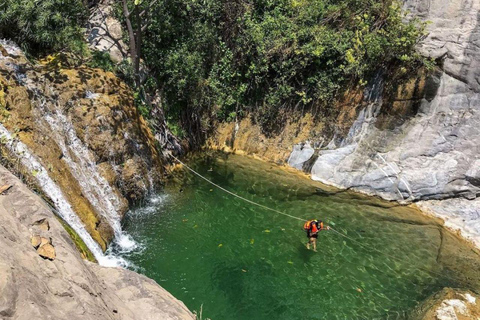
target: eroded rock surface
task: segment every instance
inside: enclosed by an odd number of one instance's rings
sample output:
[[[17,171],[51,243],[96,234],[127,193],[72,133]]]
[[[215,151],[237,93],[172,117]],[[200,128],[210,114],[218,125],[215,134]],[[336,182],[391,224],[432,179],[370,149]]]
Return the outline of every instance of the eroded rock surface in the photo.
[[[70,66],[62,56],[50,57],[41,63],[34,65],[28,61],[21,50],[13,43],[1,41],[0,45],[3,49],[0,55],[0,114],[3,163],[13,164],[11,169],[22,170],[21,174],[32,178],[40,189],[44,188],[48,177],[50,185],[56,184],[69,205],[80,218],[88,231],[103,249],[120,230],[120,220],[128,208],[128,204],[140,200],[161,182],[162,166],[155,145],[154,138],[148,126],[135,107],[132,92],[121,80],[111,73],[96,69]],[[23,168],[16,165],[20,158]],[[34,162],[38,164],[29,167]]]
[[[152,280],[128,270],[117,268],[107,268],[82,260],[71,239],[58,220],[43,202],[15,177],[3,167],[0,167],[0,182],[12,184],[12,189],[8,194],[0,196],[0,319],[89,319],[93,320],[106,319],[163,319],[168,320],[195,319],[182,302],[177,300]],[[35,234],[41,234],[36,241],[41,242],[43,238],[48,241],[47,245],[55,244],[56,257],[53,261],[39,256],[31,242]],[[43,220],[49,221],[49,230],[42,230],[36,222]]]
[[[244,151],[278,163],[287,163],[291,166],[311,173],[313,179],[342,188],[349,188],[386,199],[405,202],[422,201],[421,206],[445,219],[449,227],[463,229],[466,236],[480,244],[480,204],[477,199],[480,191],[480,2],[473,0],[406,0],[403,7],[412,15],[432,22],[428,27],[428,35],[419,46],[420,53],[438,60],[440,67],[429,75],[420,70],[404,83],[396,85],[385,92],[381,73],[371,81],[362,95],[354,91],[346,93],[334,110],[339,110],[334,120],[335,132],[333,136],[323,129],[328,123],[299,121],[287,124],[281,133],[273,137],[267,137],[261,134],[258,125],[241,122],[235,128],[233,124],[222,125],[213,143],[216,148],[226,146],[235,151]],[[435,201],[455,198],[445,202]],[[286,154],[286,147],[291,151]]]

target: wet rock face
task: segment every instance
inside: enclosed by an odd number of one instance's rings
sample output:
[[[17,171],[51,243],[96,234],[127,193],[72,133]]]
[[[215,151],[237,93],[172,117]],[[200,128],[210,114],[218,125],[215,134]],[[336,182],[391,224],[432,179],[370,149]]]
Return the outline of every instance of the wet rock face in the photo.
[[[117,268],[107,268],[83,260],[70,237],[52,212],[38,196],[34,194],[5,168],[0,165],[0,183],[12,184],[11,190],[0,197],[0,319],[56,319],[60,320],[85,319],[89,320],[108,319],[137,320],[154,319],[177,320],[194,320],[194,316],[185,306],[152,280],[128,270]],[[48,222],[48,231],[44,222]]]
[[[458,290],[450,288],[444,288],[444,289],[433,295],[417,307],[409,317],[416,320],[458,320],[477,319],[480,315],[480,306],[477,295],[471,292]]]
[[[82,67],[70,68],[59,59],[49,57],[39,65],[33,65],[27,61],[22,52],[13,43],[1,42],[4,54],[0,54],[0,122],[13,140],[21,141],[44,169],[39,170],[24,169],[22,173],[35,179],[45,173],[57,184],[63,195],[95,240],[105,249],[119,227],[119,221],[128,208],[129,204],[139,200],[160,183],[162,168],[155,146],[154,139],[146,123],[135,108],[132,93],[127,86],[111,73]],[[6,149],[6,144],[1,145],[3,160],[12,163],[23,156]],[[40,189],[43,182],[38,182]]]
[[[403,83],[385,87],[386,78],[380,75],[371,81],[361,97],[353,91],[347,93],[336,117],[333,137],[320,129],[318,123],[308,127],[299,122],[295,126],[299,129],[288,134],[282,133],[267,142],[273,142],[273,147],[266,143],[270,149],[267,154],[257,141],[261,135],[251,135],[250,139],[239,136],[243,130],[229,130],[230,135],[219,132],[216,145],[228,145],[229,137],[236,136],[234,147],[282,163],[288,162],[290,166],[310,172],[313,179],[342,188],[349,188],[388,199],[408,202],[417,201],[432,201],[435,213],[452,222],[451,226],[465,230],[477,230],[475,240],[480,239],[480,206],[477,200],[480,193],[480,57],[480,2],[469,0],[405,0],[404,7],[410,14],[432,22],[428,27],[429,35],[419,44],[419,50],[425,55],[440,61],[438,70],[427,74],[419,70]],[[448,206],[448,213],[435,200],[458,198],[457,206]],[[285,146],[280,143],[290,143],[289,152],[285,157]],[[239,140],[252,141],[240,145]],[[472,225],[466,226],[465,220],[470,221]],[[254,132],[250,127],[243,131]],[[269,155],[280,154],[277,158]]]

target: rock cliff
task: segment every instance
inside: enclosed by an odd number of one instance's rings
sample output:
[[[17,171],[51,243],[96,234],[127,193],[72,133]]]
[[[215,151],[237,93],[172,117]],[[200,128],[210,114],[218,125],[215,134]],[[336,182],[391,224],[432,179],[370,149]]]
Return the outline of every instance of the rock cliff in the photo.
[[[111,73],[96,69],[70,65],[68,57],[57,55],[34,64],[28,61],[22,52],[15,44],[2,41],[0,47],[0,128],[2,160],[9,168],[31,181],[32,186],[52,201],[63,217],[84,239],[91,236],[104,251],[114,236],[124,246],[134,245],[127,237],[122,235],[120,222],[130,203],[138,201],[159,184],[161,179],[162,167],[152,133],[134,105],[132,92],[126,85]],[[86,228],[89,235],[79,230]],[[97,245],[89,243],[89,247]]]
[[[267,137],[251,128],[244,122],[221,125],[217,136],[210,141],[211,145],[220,148],[226,146],[234,150],[241,150],[312,173],[313,179],[342,188],[349,188],[390,200],[406,202],[416,202],[424,209],[444,218],[448,226],[462,229],[464,235],[480,245],[480,202],[477,197],[480,193],[480,67],[480,2],[471,0],[407,0],[404,5],[411,15],[433,22],[427,26],[429,34],[419,45],[419,52],[438,61],[438,69],[427,74],[420,70],[402,83],[387,87],[381,73],[365,88],[362,99],[358,100],[359,92],[347,92],[348,99],[342,99],[335,119],[314,122],[305,120],[306,115],[300,120],[286,125],[284,131],[274,137]],[[334,134],[325,134],[324,126],[333,124],[335,128]],[[278,153],[280,157],[272,157],[271,153]],[[287,156],[287,149],[294,150]]]
[[[106,268],[82,259],[70,237],[65,230],[58,219],[39,197],[31,192],[24,184],[3,167],[0,166],[0,185],[12,185],[8,190],[0,195],[0,296],[0,319],[9,319],[133,319],[143,320],[154,319],[176,320],[185,319],[195,319],[182,302],[177,300],[152,280],[128,270],[117,268]],[[35,236],[46,240],[54,256],[41,257],[45,253],[35,249]]]

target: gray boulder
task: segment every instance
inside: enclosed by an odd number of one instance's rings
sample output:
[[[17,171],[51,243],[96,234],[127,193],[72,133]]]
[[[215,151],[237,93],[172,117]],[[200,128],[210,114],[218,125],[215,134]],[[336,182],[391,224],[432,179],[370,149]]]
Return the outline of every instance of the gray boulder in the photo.
[[[58,320],[87,319],[95,320],[104,319],[164,319],[168,320],[195,319],[192,313],[179,301],[152,280],[128,270],[117,268],[107,268],[83,260],[67,232],[46,205],[21,182],[3,167],[0,166],[0,183],[13,185],[8,193],[0,196],[0,319],[54,319]],[[45,228],[41,221],[48,221],[49,228]],[[35,250],[39,246],[45,249],[42,253]],[[51,259],[53,242],[55,259]],[[44,259],[38,255],[43,254],[49,259]]]

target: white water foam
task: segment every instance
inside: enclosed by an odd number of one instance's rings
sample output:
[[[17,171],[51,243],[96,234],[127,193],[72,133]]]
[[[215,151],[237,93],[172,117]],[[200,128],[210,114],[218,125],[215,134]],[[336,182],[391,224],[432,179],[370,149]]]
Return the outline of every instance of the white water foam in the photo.
[[[156,213],[162,205],[166,203],[167,199],[169,198],[167,194],[152,194],[149,198],[145,200],[141,206],[132,209],[126,214],[129,216],[134,216],[137,218],[143,216],[147,216]],[[134,250],[125,250],[118,242],[114,242],[108,251],[112,253],[125,255],[128,257],[129,254],[136,254],[140,253],[144,250],[145,246],[140,242],[136,242],[136,246]],[[133,264],[129,264],[129,268],[137,271],[141,271],[138,267]],[[141,229],[141,224],[139,226]]]
[[[133,216],[141,216],[153,214],[158,211],[160,205],[161,206],[168,199],[168,195],[166,194],[154,194],[146,200],[146,201],[142,206],[133,209],[128,212],[128,215]]]
[[[14,154],[20,159],[22,165],[29,170],[30,170],[45,194],[53,201],[62,219],[68,223],[82,239],[93,254],[100,265],[113,267],[117,266],[128,267],[128,262],[121,258],[110,255],[104,255],[99,245],[91,236],[87,231],[58,186],[50,177],[47,171],[36,158],[22,142],[14,138],[4,126],[0,123],[0,141]]]
[[[83,192],[88,200],[92,205],[108,222],[114,231],[115,237],[114,241],[124,250],[133,250],[138,246],[130,236],[122,231],[121,222],[121,218],[119,212],[122,205],[120,200],[113,190],[108,182],[102,177],[94,160],[94,158],[87,146],[78,138],[72,124],[62,112],[58,109],[53,114],[44,108],[44,118],[48,123],[53,134],[53,138],[62,151],[64,160],[70,168],[72,173],[79,184]]]

